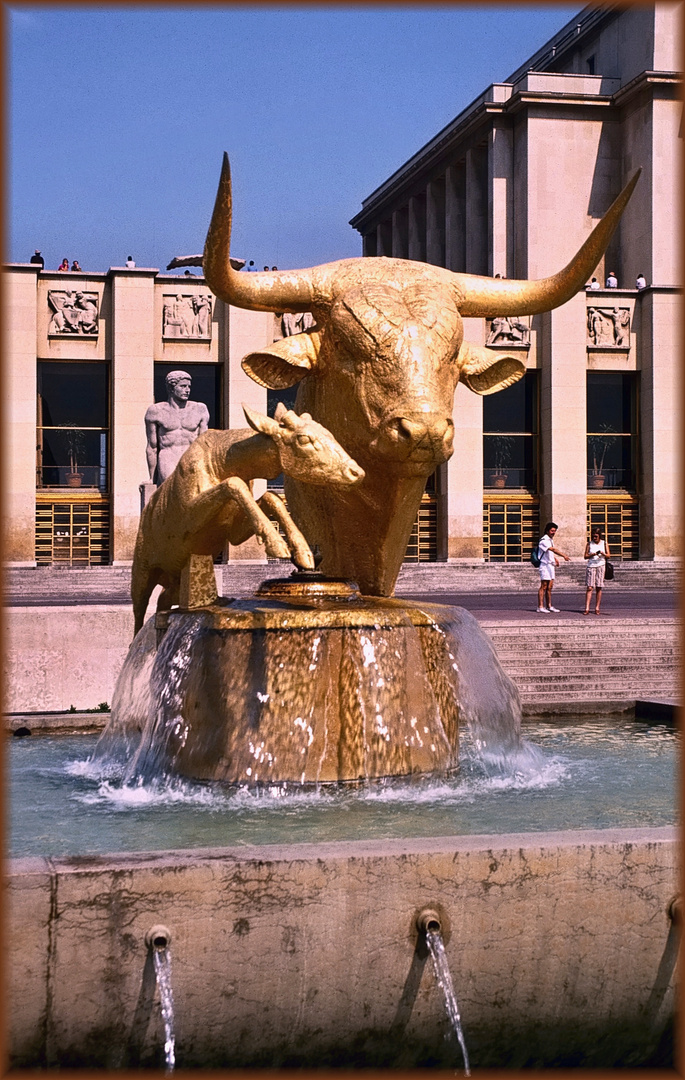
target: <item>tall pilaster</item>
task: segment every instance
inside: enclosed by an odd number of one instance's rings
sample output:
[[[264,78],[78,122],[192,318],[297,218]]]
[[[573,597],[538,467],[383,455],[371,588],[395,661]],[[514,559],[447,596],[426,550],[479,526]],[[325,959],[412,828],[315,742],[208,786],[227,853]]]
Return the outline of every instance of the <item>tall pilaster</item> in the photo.
[[[674,361],[681,351],[682,299],[674,289],[651,289],[640,295],[640,352],[639,361],[641,368],[640,429],[642,491],[640,501],[640,558],[650,558],[681,555],[679,540],[682,530],[681,504],[682,478],[682,449],[679,414],[673,403],[682,401],[681,365]]]
[[[39,268],[36,264],[10,267],[5,273],[5,300],[8,319],[3,337],[4,355],[3,379],[6,406],[3,418],[5,426],[4,497],[5,502],[4,557],[8,565],[35,566],[37,352],[37,279]]]
[[[490,132],[488,148],[488,273],[492,276],[499,274],[505,277],[513,277],[513,129],[500,122],[495,122]]]
[[[483,559],[483,415],[482,398],[460,383],[456,390],[453,414],[455,419],[454,452],[447,465],[448,558]],[[480,319],[464,319],[464,339],[474,344],[482,344],[483,324]]]
[[[112,400],[112,561],[114,565],[132,561],[140,514],[139,484],[147,479],[146,452],[145,412],[154,399],[153,365],[155,332],[162,332],[155,325],[154,286],[156,271],[113,268],[109,274],[112,314],[111,360]]]
[[[581,558],[585,547],[586,537],[587,478],[586,451],[586,361],[584,344],[586,339],[586,299],[583,291],[561,307],[541,316],[542,360],[540,413],[541,463],[540,500],[541,528],[550,519],[559,525],[559,547],[572,557]]]

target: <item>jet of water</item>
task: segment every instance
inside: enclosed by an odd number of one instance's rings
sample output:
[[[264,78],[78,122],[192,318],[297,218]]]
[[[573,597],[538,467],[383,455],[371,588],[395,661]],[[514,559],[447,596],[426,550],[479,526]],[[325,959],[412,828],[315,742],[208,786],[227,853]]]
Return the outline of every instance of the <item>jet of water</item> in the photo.
[[[436,979],[443,995],[447,1015],[461,1047],[464,1064],[464,1071],[466,1076],[471,1076],[468,1056],[463,1033],[457,1001],[453,986],[447,958],[441,933],[439,929],[427,928],[425,933],[427,946],[431,956]]]
[[[171,958],[168,944],[162,947],[153,944],[153,957],[155,973],[160,995],[160,1003],[165,1035],[164,1051],[165,1057],[165,1074],[170,1075],[175,1069],[175,1046],[173,998],[171,980]]]

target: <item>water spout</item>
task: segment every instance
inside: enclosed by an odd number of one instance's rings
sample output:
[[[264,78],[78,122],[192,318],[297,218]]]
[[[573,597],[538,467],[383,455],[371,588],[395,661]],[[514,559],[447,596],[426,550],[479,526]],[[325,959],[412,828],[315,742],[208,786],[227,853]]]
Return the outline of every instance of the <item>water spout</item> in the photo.
[[[442,993],[447,1014],[462,1051],[465,1076],[471,1076],[470,1069],[457,1001],[453,986],[443,940],[441,916],[435,909],[425,908],[418,914],[417,923],[420,932],[424,935],[427,947],[431,957],[436,978]]]
[[[155,925],[147,933],[145,937],[146,944],[152,953],[157,984],[159,988],[161,1013],[163,1021],[165,1034],[164,1052],[165,1056],[165,1074],[170,1075],[175,1069],[175,1046],[173,998],[171,980],[171,964],[170,951],[171,933],[165,925]]]

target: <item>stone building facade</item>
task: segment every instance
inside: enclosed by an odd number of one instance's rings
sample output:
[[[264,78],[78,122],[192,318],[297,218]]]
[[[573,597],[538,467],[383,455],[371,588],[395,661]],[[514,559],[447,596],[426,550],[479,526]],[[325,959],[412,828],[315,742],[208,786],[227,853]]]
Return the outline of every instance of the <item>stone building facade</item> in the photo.
[[[453,458],[432,479],[424,511],[434,519],[435,541],[429,557],[525,559],[541,525],[552,518],[562,526],[564,550],[581,555],[590,519],[606,527],[614,551],[625,558],[671,557],[677,553],[680,477],[678,364],[682,323],[679,252],[682,229],[680,58],[682,4],[658,3],[654,6],[589,5],[505,81],[493,84],[368,197],[351,223],[362,234],[364,255],[419,259],[461,272],[534,280],[564,267],[635,170],[641,166],[642,176],[596,276],[600,288],[581,292],[556,312],[517,320],[465,320],[465,337],[473,343],[511,347],[526,360],[527,374],[522,384],[481,400],[460,384],[455,401],[456,446]],[[615,271],[619,287],[604,288],[609,272]],[[639,274],[644,275],[647,288],[635,288]]]
[[[246,427],[241,402],[266,412],[266,391],[241,371],[240,360],[247,352],[272,342],[279,332],[275,315],[232,308],[215,299],[201,276],[177,277],[149,269],[112,268],[104,274],[44,272],[34,264],[13,264],[5,270],[6,331],[5,336],[5,561],[14,567],[54,563],[74,566],[129,563],[132,559],[141,506],[141,485],[148,481],[144,416],[152,401],[166,400],[165,375],[172,369],[186,369],[193,378],[191,397],[209,405],[211,427]],[[263,557],[263,549],[250,542],[227,553],[232,557]]]
[[[461,272],[523,278],[541,278],[565,266],[637,166],[643,173],[597,276],[600,288],[581,292],[556,312],[530,318],[465,321],[465,337],[475,344],[512,349],[526,361],[527,373],[518,385],[483,399],[459,384],[455,402],[455,456],[430,479],[406,555],[410,560],[523,560],[549,518],[561,524],[564,549],[580,557],[590,521],[603,525],[617,557],[651,559],[678,554],[680,462],[678,361],[681,344],[680,272],[682,112],[678,74],[681,5],[587,7],[506,81],[492,85],[364,201],[352,224],[363,236],[363,253],[423,260]],[[272,412],[276,399],[242,373],[240,359],[292,330],[273,315],[228,307],[212,296],[202,276],[177,277],[149,269],[115,267],[104,273],[52,273],[32,264],[13,264],[5,273],[5,560],[14,566],[126,564],[132,559],[146,469],[144,414],[151,402],[165,399],[164,375],[176,367],[193,374],[192,398],[209,406],[211,427],[245,427],[241,403]],[[227,558],[264,559],[263,549],[251,541],[226,553]],[[604,288],[609,271],[616,271],[618,287]],[[638,273],[645,276],[646,288],[635,288]],[[290,405],[295,389],[279,395]]]

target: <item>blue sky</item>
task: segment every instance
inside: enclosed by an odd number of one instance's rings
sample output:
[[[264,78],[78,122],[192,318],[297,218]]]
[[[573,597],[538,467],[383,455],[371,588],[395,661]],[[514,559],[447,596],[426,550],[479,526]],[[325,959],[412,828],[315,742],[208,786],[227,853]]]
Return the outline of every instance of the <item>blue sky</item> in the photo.
[[[569,20],[583,5],[343,7],[289,6],[62,7],[51,6],[8,6],[9,95],[8,260],[27,261],[37,246],[52,269],[65,257],[78,259],[84,270],[105,270],[133,254],[139,266],[164,267],[173,256],[201,252],[215,194],[223,150],[228,150],[233,171],[235,215],[232,252],[261,266],[298,267],[361,254],[360,236],[347,224],[365,197],[493,81],[501,81]]]

